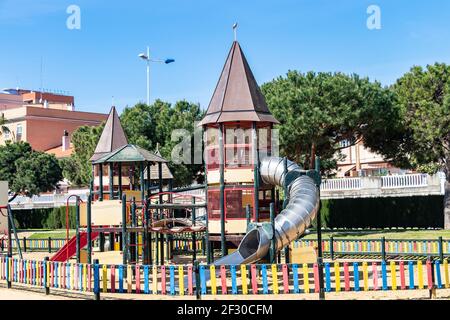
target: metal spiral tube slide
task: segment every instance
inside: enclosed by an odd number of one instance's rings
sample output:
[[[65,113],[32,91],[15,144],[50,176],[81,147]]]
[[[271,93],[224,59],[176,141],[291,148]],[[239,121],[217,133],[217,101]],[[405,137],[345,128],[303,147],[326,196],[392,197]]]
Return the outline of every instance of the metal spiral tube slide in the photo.
[[[266,157],[261,161],[260,168],[260,175],[263,183],[271,185],[275,185],[283,187],[287,186],[288,194],[288,203],[285,209],[275,218],[274,235],[263,228],[261,224],[248,232],[241,242],[237,251],[216,261],[214,265],[225,265],[251,263],[255,262],[265,257],[269,251],[272,236],[275,236],[276,242],[276,249],[280,250],[302,235],[315,217],[318,211],[320,199],[318,190],[313,179],[302,172],[300,167],[293,162],[287,160],[287,172],[285,174],[284,159],[277,157]]]

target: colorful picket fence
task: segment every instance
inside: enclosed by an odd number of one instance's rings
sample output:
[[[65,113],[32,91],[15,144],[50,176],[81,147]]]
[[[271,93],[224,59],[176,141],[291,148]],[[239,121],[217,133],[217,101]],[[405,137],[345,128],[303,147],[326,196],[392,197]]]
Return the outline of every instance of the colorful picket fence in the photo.
[[[184,295],[194,295],[198,292],[202,295],[222,295],[299,294],[319,292],[319,268],[317,264],[274,264],[215,266],[200,265],[197,272],[192,265],[170,265],[166,266],[82,264],[25,260],[0,257],[0,281],[9,281],[14,284],[19,284],[84,292],[123,293],[183,296]],[[438,260],[424,262],[420,261],[362,262],[339,262],[325,263],[323,267],[325,292],[358,291],[429,289],[433,287],[439,289],[450,288],[448,259],[441,264]]]
[[[438,256],[441,252],[445,256],[450,256],[450,240],[442,240],[442,243],[438,240],[404,240],[386,239],[384,243],[385,247],[385,253],[388,255],[408,255],[427,256],[431,255]],[[332,253],[336,255],[343,254],[343,255],[348,254],[358,255],[363,254],[369,254],[382,255],[382,241],[377,239],[366,239],[350,240],[333,239],[322,241],[322,248],[325,253]],[[306,240],[302,239],[294,242],[293,244],[294,248],[299,247],[306,247],[310,246],[317,247],[317,240]]]
[[[66,239],[31,239],[23,238],[18,240],[22,250],[27,251],[50,251],[48,250],[56,251],[64,246],[66,242]],[[0,239],[0,249],[3,253],[3,251],[7,251],[8,247],[8,240],[5,238]],[[17,250],[17,244],[15,239],[13,238],[12,244],[12,248],[14,251]]]

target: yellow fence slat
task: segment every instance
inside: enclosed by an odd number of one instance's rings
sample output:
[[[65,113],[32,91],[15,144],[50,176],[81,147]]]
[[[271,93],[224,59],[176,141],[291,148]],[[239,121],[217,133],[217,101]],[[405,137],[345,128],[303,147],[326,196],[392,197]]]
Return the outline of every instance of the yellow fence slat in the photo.
[[[212,265],[210,267],[210,275],[211,281],[210,279],[211,293],[212,295],[216,295],[217,293],[216,278],[215,267],[216,266]]]
[[[391,261],[390,264],[391,278],[392,286],[392,290],[397,290],[397,280],[396,269],[396,265],[394,261]]]
[[[184,296],[184,275],[183,266],[180,265],[178,268],[179,278],[179,292],[180,296]]]
[[[448,260],[447,258],[444,262],[444,272],[445,284],[445,288],[449,289],[450,287],[449,271],[449,267]]]
[[[243,264],[241,266],[241,271],[242,289],[242,293],[245,295],[249,294],[248,293],[247,274],[247,271],[246,266],[247,265]]]
[[[87,291],[87,265],[85,264],[83,264],[83,290],[86,291]]]
[[[157,294],[158,285],[157,268],[158,267],[154,266],[152,268],[152,290],[153,294]]]
[[[304,289],[305,293],[309,293],[309,273],[308,266],[305,262],[303,265],[303,273],[304,285]]]
[[[364,261],[362,265],[363,267],[363,279],[364,287],[364,291],[368,291],[369,287],[368,284],[368,269],[367,262]]]
[[[422,261],[420,259],[417,263],[418,275],[418,285],[419,289],[423,289],[424,288],[423,271]]]
[[[336,288],[336,292],[340,292],[341,290],[340,273],[340,267],[339,262],[335,262],[334,264],[335,280]]]
[[[106,293],[108,292],[107,283],[108,278],[107,275],[107,267],[108,266],[104,265],[102,267],[102,278],[103,288],[103,292]]]
[[[277,266],[276,264],[272,264],[271,269],[272,273],[273,291],[274,294],[278,294],[279,292],[278,281]]]
[[[127,291],[128,293],[132,293],[132,267],[133,266],[129,265],[127,267]]]

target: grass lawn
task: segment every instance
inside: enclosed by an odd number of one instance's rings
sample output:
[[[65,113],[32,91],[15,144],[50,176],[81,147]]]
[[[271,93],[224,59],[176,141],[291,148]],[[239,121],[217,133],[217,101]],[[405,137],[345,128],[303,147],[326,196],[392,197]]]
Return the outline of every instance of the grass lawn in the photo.
[[[322,234],[323,239],[328,239],[332,234],[334,238],[347,239],[378,239],[384,236],[387,239],[436,239],[441,236],[445,239],[450,240],[450,230],[419,230],[407,229],[405,230],[350,230],[328,231],[323,231]],[[21,230],[21,232],[26,232],[32,235],[28,235],[27,238],[32,239],[48,239],[48,237],[56,239],[66,239],[66,230]],[[311,230],[310,234],[304,237],[304,239],[313,239],[317,237],[315,230]],[[75,236],[75,230],[70,230],[70,237]],[[20,232],[18,237],[21,237]]]
[[[384,236],[387,239],[436,239],[441,236],[445,239],[450,239],[450,230],[418,230],[408,229],[406,230],[350,230],[330,231],[326,231],[322,232],[323,239],[328,239],[332,234],[334,238],[347,239],[378,239]],[[304,237],[304,239],[313,239],[317,237],[315,230],[311,230],[311,234]]]
[[[31,235],[26,238],[31,239],[48,239],[48,237],[50,237],[54,239],[65,239],[66,237],[66,231],[64,230],[55,230],[53,231],[36,231]],[[69,232],[69,236],[72,237],[75,235],[75,230],[70,230]],[[19,236],[20,238],[20,233]]]

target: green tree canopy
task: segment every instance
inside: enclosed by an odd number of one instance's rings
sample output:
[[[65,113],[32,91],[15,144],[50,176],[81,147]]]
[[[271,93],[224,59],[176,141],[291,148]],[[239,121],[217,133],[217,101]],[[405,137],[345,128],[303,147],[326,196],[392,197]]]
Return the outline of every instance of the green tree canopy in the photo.
[[[398,80],[392,87],[397,99],[401,114],[396,130],[391,131],[392,139],[378,150],[399,166],[412,168],[432,173],[440,169],[445,171],[447,183],[445,197],[445,227],[450,229],[450,192],[449,188],[450,174],[450,66],[445,64],[437,63],[424,68],[416,66]]]
[[[63,174],[73,185],[88,185],[92,179],[92,167],[90,161],[89,161],[93,154],[105,124],[101,125],[96,127],[88,126],[80,126],[72,135],[72,142],[74,147],[74,151],[70,158],[62,159],[61,162],[61,166],[63,169]]]
[[[8,181],[11,191],[29,196],[35,195],[53,190],[57,187],[57,183],[63,178],[61,169],[56,158],[52,155],[46,154],[42,152],[33,151],[31,147],[28,143],[24,142],[13,143],[7,142],[5,146],[0,146],[0,180]]]
[[[130,143],[138,145],[142,147],[153,151],[160,145],[160,152],[164,158],[171,160],[171,155],[173,148],[179,141],[172,141],[172,132],[177,129],[183,129],[192,134],[195,128],[195,121],[199,121],[203,118],[203,113],[200,109],[199,105],[183,101],[178,101],[174,105],[157,99],[152,105],[138,104],[133,107],[127,107],[121,115],[121,122]],[[176,186],[182,186],[191,184],[194,179],[202,183],[203,176],[201,175],[202,169],[202,164],[175,164],[170,161],[168,165],[174,176],[174,182]]]
[[[262,91],[273,114],[281,123],[278,127],[280,131],[280,152],[284,155],[308,168],[312,167],[314,154],[320,155],[325,173],[336,168],[338,159],[342,158],[340,143],[345,141],[353,145],[364,138],[376,135],[381,139],[385,139],[385,132],[398,116],[398,112],[393,106],[393,95],[388,88],[384,88],[377,82],[371,82],[366,78],[361,78],[355,74],[349,75],[338,73],[311,72],[305,73],[291,71],[284,77],[280,77],[262,86]],[[363,140],[367,147],[376,147],[376,142],[369,138]]]

